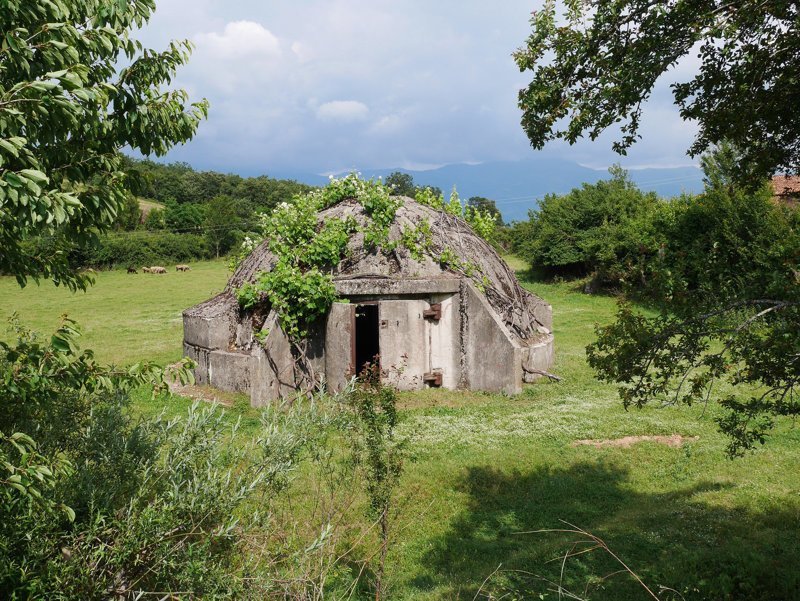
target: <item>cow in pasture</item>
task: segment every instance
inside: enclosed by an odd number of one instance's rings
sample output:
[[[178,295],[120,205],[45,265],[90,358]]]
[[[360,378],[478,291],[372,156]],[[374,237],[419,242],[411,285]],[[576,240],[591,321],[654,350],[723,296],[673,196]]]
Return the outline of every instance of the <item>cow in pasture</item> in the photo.
[[[166,268],[165,268],[161,266],[151,266],[150,268],[150,272],[154,274],[166,274],[167,272]]]
[[[180,265],[176,265],[176,271],[183,272],[185,272],[190,271],[190,267],[188,265],[182,264],[178,264]]]

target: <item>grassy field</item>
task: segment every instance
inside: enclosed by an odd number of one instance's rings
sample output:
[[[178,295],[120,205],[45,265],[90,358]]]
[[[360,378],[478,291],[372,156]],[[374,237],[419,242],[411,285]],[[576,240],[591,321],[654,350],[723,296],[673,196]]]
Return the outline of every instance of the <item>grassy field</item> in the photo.
[[[145,217],[146,217],[149,212],[155,209],[159,209],[160,210],[165,208],[165,205],[161,203],[155,201],[142,198],[137,199],[139,207]]]
[[[613,387],[596,382],[585,360],[584,346],[592,340],[594,324],[611,320],[615,309],[614,298],[579,294],[574,284],[524,283],[553,304],[558,359],[553,371],[564,378],[563,383],[539,382],[517,397],[465,392],[431,391],[401,395],[403,432],[410,436],[413,460],[407,463],[401,485],[401,508],[396,527],[397,536],[389,556],[392,599],[473,599],[479,589],[501,595],[512,589],[509,599],[559,599],[548,581],[559,581],[562,557],[576,537],[533,530],[563,528],[562,519],[598,535],[658,593],[660,585],[675,589],[687,599],[800,599],[800,430],[783,423],[761,451],[732,462],[724,456],[725,440],[715,429],[716,408],[652,408],[624,412]],[[127,362],[142,358],[170,361],[180,356],[180,311],[222,289],[228,273],[220,262],[194,265],[192,273],[151,276],[102,273],[90,293],[76,295],[44,285],[19,291],[12,280],[0,280],[0,306],[5,314],[17,310],[25,323],[47,332],[65,311],[82,322],[87,335],[84,342],[106,361]],[[601,581],[601,577],[620,568],[606,555],[596,551],[567,561],[563,580],[572,591],[593,599],[646,599],[644,591],[623,574]],[[657,434],[699,437],[679,449],[645,441],[629,448],[599,448],[572,445],[576,440]],[[170,411],[181,412],[190,402],[181,398],[148,400],[144,393],[138,401],[141,410],[151,413],[168,402]],[[259,414],[241,401],[230,412],[255,425]]]
[[[98,359],[106,363],[127,364],[142,360],[151,360],[163,363],[176,361],[181,357],[183,333],[181,311],[222,291],[229,276],[225,262],[205,262],[192,265],[192,272],[176,273],[172,267],[166,275],[128,274],[123,270],[97,272],[95,285],[86,292],[74,293],[44,281],[38,286],[31,281],[25,289],[20,289],[13,277],[0,277],[0,318],[9,318],[15,311],[24,325],[42,333],[49,333],[58,325],[61,315],[65,314],[78,321],[83,331],[82,347],[93,349]],[[10,334],[5,327],[0,327],[0,339],[8,340]]]

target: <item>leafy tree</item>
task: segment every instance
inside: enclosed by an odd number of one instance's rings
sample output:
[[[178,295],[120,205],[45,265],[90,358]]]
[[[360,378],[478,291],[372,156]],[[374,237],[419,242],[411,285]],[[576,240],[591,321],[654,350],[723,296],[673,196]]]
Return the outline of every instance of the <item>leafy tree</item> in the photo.
[[[115,221],[115,229],[125,231],[131,231],[136,229],[141,223],[142,212],[137,199],[131,193],[125,195],[124,201],[117,214]]]
[[[611,179],[584,185],[565,195],[547,195],[536,210],[530,212],[529,221],[516,226],[515,251],[528,261],[534,269],[544,269],[552,273],[574,275],[594,274],[597,283],[618,284],[638,271],[637,280],[642,278],[638,268],[643,255],[658,251],[660,237],[652,228],[652,217],[655,212],[665,210],[655,193],[643,193],[630,180],[624,170],[614,166],[611,170]]]
[[[166,228],[165,217],[165,210],[154,208],[148,212],[143,224],[145,229],[152,231],[157,230],[162,230]]]
[[[166,89],[178,67],[188,61],[190,43],[171,43],[163,53],[146,49],[129,34],[146,23],[154,9],[154,0],[130,2],[99,2],[91,0],[41,2],[6,0],[0,11],[0,30],[5,34],[0,52],[0,248],[0,271],[14,274],[22,286],[30,278],[47,278],[72,288],[86,288],[87,277],[73,271],[68,264],[67,251],[73,245],[83,246],[94,242],[97,232],[111,228],[127,197],[119,150],[126,146],[146,154],[163,154],[176,144],[190,140],[208,108],[205,101],[189,105],[187,93],[179,89]],[[22,242],[34,236],[53,236],[57,251],[47,255],[31,255]],[[120,54],[128,66],[120,67]]]
[[[796,269],[800,258],[800,213],[773,203],[769,185],[755,192],[745,192],[734,183],[737,156],[733,149],[725,148],[702,161],[706,174],[706,191],[698,197],[686,197],[673,202],[671,215],[659,225],[666,241],[645,267],[650,275],[645,292],[661,309],[659,316],[647,318],[623,303],[613,324],[598,329],[598,340],[588,348],[589,361],[603,379],[621,384],[620,392],[624,405],[641,406],[653,400],[677,404],[709,402],[715,382],[724,381],[731,385],[719,400],[724,410],[717,419],[721,429],[730,436],[729,453],[735,456],[765,441],[778,416],[800,416],[797,388],[800,383],[800,272]]]
[[[231,249],[236,241],[236,237],[246,223],[245,218],[247,211],[246,206],[242,202],[227,196],[217,196],[208,203],[204,223],[207,239],[217,258]]]
[[[439,187],[431,186],[424,186],[416,185],[411,174],[395,171],[387,176],[385,183],[392,191],[392,195],[403,196],[414,198],[427,190],[434,196],[442,196],[442,191]]]
[[[502,215],[496,205],[496,201],[486,198],[477,196],[473,196],[467,200],[467,206],[487,213],[495,217],[496,225],[503,228],[505,225]]]
[[[627,0],[566,1],[564,19],[557,18],[555,0],[549,0],[531,19],[533,30],[525,45],[514,54],[520,70],[533,72],[532,82],[519,93],[519,105],[523,112],[522,125],[534,147],[540,148],[549,140],[560,138],[573,143],[586,134],[593,140],[606,129],[621,123],[621,135],[612,147],[622,155],[638,138],[643,102],[647,100],[657,79],[684,57],[696,52],[701,62],[696,76],[672,86],[675,102],[683,119],[696,121],[700,129],[688,152],[694,157],[728,139],[742,149],[736,180],[755,183],[779,170],[800,171],[800,124],[789,107],[796,106],[798,90],[796,75],[800,70],[800,8],[794,3],[775,0],[732,2],[714,0],[710,2]]]
[[[192,232],[200,230],[205,220],[206,211],[204,205],[188,204],[178,204],[174,202],[168,202],[163,212],[164,224],[165,228],[173,232]]]
[[[396,171],[386,176],[385,184],[390,187],[394,195],[414,197],[416,190],[413,177],[411,174]]]

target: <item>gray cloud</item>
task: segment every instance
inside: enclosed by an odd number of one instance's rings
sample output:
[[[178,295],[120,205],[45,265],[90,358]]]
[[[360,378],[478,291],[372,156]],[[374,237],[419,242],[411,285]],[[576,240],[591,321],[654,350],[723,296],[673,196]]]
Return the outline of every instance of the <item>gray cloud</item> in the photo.
[[[319,172],[348,168],[417,167],[448,163],[522,159],[532,153],[519,124],[516,92],[527,83],[527,76],[518,72],[510,55],[526,39],[531,3],[527,0],[508,0],[502,3],[407,0],[308,0],[290,3],[253,0],[159,0],[156,15],[138,37],[157,49],[172,39],[189,38],[197,45],[196,52],[176,83],[211,101],[211,114],[193,142],[172,152],[168,159],[189,161],[199,167],[255,173],[289,169]],[[632,150],[623,164],[687,164],[685,151],[695,131],[679,121],[666,85],[660,85],[654,94],[643,124],[644,140]],[[609,135],[599,141],[570,147],[560,144],[549,145],[543,152],[599,167],[620,159],[610,151]]]

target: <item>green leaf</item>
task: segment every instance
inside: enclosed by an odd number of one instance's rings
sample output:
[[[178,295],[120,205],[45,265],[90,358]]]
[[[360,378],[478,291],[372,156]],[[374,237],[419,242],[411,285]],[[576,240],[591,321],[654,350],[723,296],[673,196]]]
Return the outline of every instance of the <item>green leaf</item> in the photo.
[[[42,172],[38,170],[30,169],[23,169],[18,172],[24,175],[28,178],[37,183],[49,183],[49,178]]]
[[[19,156],[19,152],[17,147],[8,140],[0,138],[0,146],[16,158],[20,157]]]

